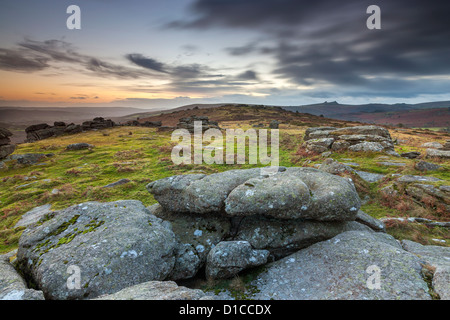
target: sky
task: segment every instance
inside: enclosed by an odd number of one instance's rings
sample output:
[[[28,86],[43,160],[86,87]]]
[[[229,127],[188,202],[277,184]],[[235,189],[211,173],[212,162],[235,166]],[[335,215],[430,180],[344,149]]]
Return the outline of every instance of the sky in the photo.
[[[196,103],[240,103],[293,106],[332,101],[350,104],[379,103],[414,103],[450,100],[450,0],[314,0],[70,0],[42,0],[36,1],[0,0],[0,106],[95,106],[151,108],[169,108]],[[78,5],[81,11],[81,30],[68,30],[66,22],[71,15],[66,12],[69,5]],[[371,4],[381,8],[381,29],[368,29],[366,21],[372,15],[366,11]]]

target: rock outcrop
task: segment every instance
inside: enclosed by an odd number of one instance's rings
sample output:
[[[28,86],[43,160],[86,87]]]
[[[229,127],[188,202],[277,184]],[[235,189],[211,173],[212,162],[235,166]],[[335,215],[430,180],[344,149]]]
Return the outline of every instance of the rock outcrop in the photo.
[[[194,128],[195,122],[201,122],[201,126],[202,132],[204,132],[209,129],[213,128],[214,129],[220,129],[218,122],[209,120],[209,117],[205,116],[200,116],[192,115],[194,116],[179,119],[179,122],[176,127],[178,129],[187,129],[190,133],[194,133]]]
[[[176,260],[174,270],[168,279],[177,280],[192,277],[205,265],[208,255],[213,248],[223,241],[239,241],[248,242],[253,250],[267,250],[273,258],[278,259],[317,242],[328,239],[342,232],[353,230],[371,230],[355,221],[360,205],[360,200],[353,185],[349,180],[310,168],[281,168],[277,174],[269,176],[261,175],[261,169],[233,170],[209,175],[195,174],[175,176],[152,182],[146,187],[159,203],[149,208],[158,217],[171,222],[177,239]]]
[[[8,130],[4,128],[0,128],[0,160],[2,160],[6,158],[15,151],[16,147],[14,144],[11,144],[10,138],[13,134]]]
[[[348,150],[356,152],[383,152],[392,155],[398,156],[394,149],[394,144],[389,132],[387,129],[377,126],[358,126],[342,128],[327,127],[307,128],[304,138],[306,150],[322,153],[331,150],[334,151]]]
[[[45,123],[30,126],[25,129],[27,136],[26,142],[33,142],[53,137],[55,137],[67,134],[74,134],[79,133],[84,131],[97,130],[101,129],[114,127],[116,124],[110,119],[106,120],[102,117],[98,117],[90,121],[85,121],[82,125],[72,124],[67,124],[63,122],[55,122],[53,126],[51,126]]]

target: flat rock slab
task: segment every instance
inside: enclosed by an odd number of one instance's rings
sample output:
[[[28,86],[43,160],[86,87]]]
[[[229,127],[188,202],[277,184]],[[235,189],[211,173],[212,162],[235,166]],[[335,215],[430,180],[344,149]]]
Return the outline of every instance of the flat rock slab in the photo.
[[[378,164],[386,166],[393,166],[402,167],[406,166],[406,163],[390,162],[378,162]]]
[[[370,183],[378,182],[379,181],[385,177],[385,175],[373,173],[362,171],[355,171],[362,179]]]
[[[403,249],[393,237],[383,233],[375,233],[356,231],[350,231],[339,235],[327,241],[315,244],[283,259],[267,265],[267,270],[259,275],[251,284],[257,288],[258,292],[251,298],[265,300],[273,299],[278,300],[425,300],[431,299],[426,282],[422,278],[421,273],[422,267],[419,258]]]
[[[422,182],[437,182],[442,181],[441,179],[429,176],[423,176],[409,175],[405,175],[396,180],[399,182],[405,183]]]
[[[150,281],[130,287],[124,289],[114,294],[101,296],[93,300],[211,300],[214,299],[200,290],[178,286],[174,281]]]
[[[38,207],[37,207],[29,211],[22,216],[21,220],[19,220],[15,226],[15,228],[22,227],[28,227],[35,224],[36,223],[47,215],[52,213],[51,206],[53,205],[49,204],[48,204]]]

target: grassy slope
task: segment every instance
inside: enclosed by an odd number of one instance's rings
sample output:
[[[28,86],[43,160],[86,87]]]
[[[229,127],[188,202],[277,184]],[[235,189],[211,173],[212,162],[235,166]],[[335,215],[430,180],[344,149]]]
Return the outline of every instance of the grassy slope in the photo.
[[[175,143],[171,141],[170,133],[157,133],[156,129],[137,127],[120,127],[101,131],[86,132],[76,135],[49,139],[30,144],[19,145],[15,153],[55,153],[54,157],[45,160],[45,165],[23,166],[13,165],[7,170],[0,171],[0,253],[7,252],[17,247],[18,239],[23,229],[13,227],[23,214],[34,207],[51,203],[54,209],[59,209],[87,201],[113,201],[121,199],[136,199],[148,206],[156,202],[144,187],[151,181],[178,174],[197,172],[211,173],[233,169],[255,167],[251,165],[192,165],[174,166],[170,159],[171,152]],[[306,155],[301,147],[304,130],[308,127],[323,125],[343,126],[349,123],[301,114],[296,114],[276,109],[259,109],[252,107],[224,107],[208,110],[194,110],[171,114],[176,119],[193,113],[209,115],[211,119],[219,120],[222,128],[238,128],[247,129],[256,123],[267,123],[274,118],[283,122],[280,128],[280,153],[282,166],[313,166],[324,161],[320,155]],[[420,174],[413,169],[414,160],[390,158],[407,164],[406,168],[384,167],[377,165],[379,154],[337,153],[332,156],[341,162],[356,162],[360,164],[360,170],[386,174],[398,173],[407,174]],[[405,206],[387,205],[379,196],[379,188],[389,183],[392,178],[387,177],[380,186],[359,181],[361,196],[369,195],[372,200],[363,207],[366,212],[378,218],[388,216],[406,216],[412,212],[405,210]],[[388,232],[399,238],[408,238],[428,244],[437,244],[430,240],[434,238],[445,239],[450,244],[448,230],[439,228],[428,228],[416,225],[400,225],[392,225]],[[403,130],[392,133],[393,137],[406,141],[396,151],[418,150],[421,143],[429,141],[445,141],[449,137],[427,131],[412,132]],[[65,151],[65,145],[79,142],[85,142],[95,145],[95,149],[80,151]],[[415,216],[419,215],[444,220],[450,218],[426,209],[413,212]],[[429,174],[445,180],[444,185],[450,181],[449,163],[440,163],[448,170]],[[101,187],[124,178],[129,179],[133,182],[115,188],[107,189]],[[55,195],[51,192],[55,189],[60,190]],[[48,178],[51,182],[43,182]]]

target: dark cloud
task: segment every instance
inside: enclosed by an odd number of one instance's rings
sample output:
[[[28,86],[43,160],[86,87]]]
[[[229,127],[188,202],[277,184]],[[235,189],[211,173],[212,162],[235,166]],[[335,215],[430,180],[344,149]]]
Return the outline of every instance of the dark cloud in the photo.
[[[39,56],[27,55],[22,55],[21,50],[14,50],[4,49],[0,48],[0,69],[9,71],[26,72],[30,72],[39,71],[45,69],[49,67],[48,63],[49,59],[44,57]]]
[[[343,1],[327,0],[310,1],[306,0],[226,0],[198,0],[191,6],[193,20],[174,23],[171,27],[194,29],[217,28],[244,29],[254,31],[266,40],[263,45],[259,45],[257,39],[250,40],[246,45],[225,49],[228,53],[235,56],[259,54],[271,56],[275,62],[273,73],[296,84],[315,86],[330,85],[337,91],[354,88],[351,92],[363,94],[371,93],[388,96],[393,94],[406,96],[431,92],[428,88],[430,81],[414,81],[406,78],[450,75],[450,19],[450,2],[439,0],[427,2],[420,0],[379,0],[374,2],[370,0],[347,0]],[[369,16],[366,12],[367,7],[373,4],[380,6],[382,18],[382,30],[367,30],[365,21]],[[409,91],[410,86],[414,88],[415,93]],[[439,92],[446,93],[448,89]]]
[[[138,69],[111,63],[102,60],[96,57],[80,54],[70,43],[59,40],[36,41],[34,40],[26,39],[19,43],[17,48],[13,49],[8,49],[0,48],[0,69],[9,71],[24,72],[35,72],[53,67],[56,69],[60,68],[51,64],[55,62],[62,62],[66,63],[74,70],[82,73],[86,73],[104,77],[105,76],[109,77],[134,79],[145,77],[149,77],[150,73]]]
[[[141,67],[155,71],[160,72],[166,73],[164,64],[153,59],[145,57],[141,54],[130,54],[126,55],[126,58],[133,63]]]
[[[258,77],[256,72],[251,70],[248,70],[238,75],[237,78],[243,80],[258,80]]]

